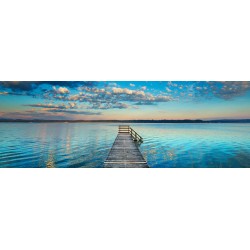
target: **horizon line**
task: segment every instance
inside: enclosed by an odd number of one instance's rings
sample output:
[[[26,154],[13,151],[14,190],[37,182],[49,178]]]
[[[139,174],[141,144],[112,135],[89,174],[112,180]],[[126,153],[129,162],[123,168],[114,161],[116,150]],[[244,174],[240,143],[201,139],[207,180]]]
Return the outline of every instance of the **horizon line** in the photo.
[[[4,118],[0,118],[0,122],[10,121],[17,121],[30,122],[34,121],[34,122],[38,121],[45,122],[186,122],[207,122],[226,121],[250,121],[250,118],[225,118],[219,119],[221,118],[215,119],[125,119],[127,120],[121,119],[99,119],[93,120],[73,119],[26,119]]]

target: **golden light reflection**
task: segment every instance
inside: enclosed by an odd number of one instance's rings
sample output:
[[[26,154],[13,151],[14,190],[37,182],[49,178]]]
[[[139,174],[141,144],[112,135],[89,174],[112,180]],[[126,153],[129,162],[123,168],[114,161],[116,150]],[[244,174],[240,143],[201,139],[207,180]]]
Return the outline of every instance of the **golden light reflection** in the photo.
[[[174,160],[176,156],[176,155],[173,149],[171,151],[170,149],[167,153],[168,159],[170,160]]]
[[[55,162],[54,155],[53,151],[50,151],[49,154],[48,159],[46,163],[46,167],[49,168],[55,168]]]
[[[71,134],[69,133],[67,133],[66,142],[66,152],[68,155],[71,154]]]

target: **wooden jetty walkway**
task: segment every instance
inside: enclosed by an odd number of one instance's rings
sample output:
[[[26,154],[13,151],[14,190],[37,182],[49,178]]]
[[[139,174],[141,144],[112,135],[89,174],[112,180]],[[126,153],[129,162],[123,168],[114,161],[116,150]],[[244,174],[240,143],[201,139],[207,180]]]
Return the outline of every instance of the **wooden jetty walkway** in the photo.
[[[138,147],[143,141],[143,138],[138,134],[129,126],[122,125],[124,126],[119,126],[119,129],[118,134],[113,145],[105,162],[104,163],[104,167],[109,168],[146,168],[148,167],[147,163],[143,157]]]

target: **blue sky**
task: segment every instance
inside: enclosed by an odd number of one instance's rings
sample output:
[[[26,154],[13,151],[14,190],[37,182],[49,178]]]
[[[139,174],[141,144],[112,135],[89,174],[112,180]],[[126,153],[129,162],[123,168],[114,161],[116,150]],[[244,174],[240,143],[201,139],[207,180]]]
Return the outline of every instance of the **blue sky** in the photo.
[[[91,81],[71,81],[13,82],[0,82],[0,118],[27,119],[80,119],[84,120],[109,119],[208,119],[239,119],[250,118],[250,82],[230,81],[232,82],[197,82],[187,81],[183,82],[173,81],[103,81],[99,82]]]

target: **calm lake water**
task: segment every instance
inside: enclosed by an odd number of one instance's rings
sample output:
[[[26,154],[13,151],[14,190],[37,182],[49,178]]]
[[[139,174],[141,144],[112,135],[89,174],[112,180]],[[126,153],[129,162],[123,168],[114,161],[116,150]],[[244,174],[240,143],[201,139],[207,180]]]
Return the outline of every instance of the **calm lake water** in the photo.
[[[0,167],[16,168],[29,167],[69,167],[73,168],[82,167],[91,167],[98,168],[103,167],[103,163],[106,158],[113,143],[117,135],[118,124],[102,123],[0,123]],[[148,163],[150,167],[168,168],[177,167],[200,167],[204,168],[209,167],[250,167],[250,124],[130,124],[144,139],[144,143],[140,147],[141,151]]]

